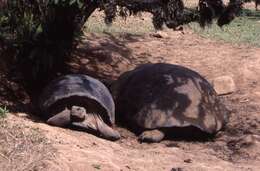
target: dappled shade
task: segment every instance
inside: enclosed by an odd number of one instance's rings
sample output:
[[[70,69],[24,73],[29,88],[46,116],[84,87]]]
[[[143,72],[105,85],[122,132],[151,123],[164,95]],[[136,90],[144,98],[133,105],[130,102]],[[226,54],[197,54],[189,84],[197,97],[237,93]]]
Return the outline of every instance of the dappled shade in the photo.
[[[240,11],[242,2],[239,0],[231,0],[227,7],[222,0],[199,0],[197,9],[186,8],[182,0],[117,0],[109,0],[107,1],[103,1],[104,5],[103,7],[106,15],[105,20],[107,23],[111,23],[116,16],[118,10],[117,5],[119,8],[119,14],[123,16],[133,15],[139,12],[150,12],[153,16],[153,24],[156,29],[161,29],[164,24],[169,28],[175,28],[183,24],[195,21],[199,22],[202,27],[208,24],[211,24],[214,18],[219,18],[219,23],[223,24],[227,24],[233,20],[234,18],[228,16],[234,16],[239,9]]]
[[[140,12],[148,12],[152,14],[152,18],[153,24],[156,29],[161,29],[164,25],[169,28],[176,29],[183,24],[195,21],[199,23],[203,27],[211,23],[214,18],[218,18],[218,24],[221,26],[230,22],[242,6],[240,0],[231,0],[227,6],[220,0],[199,0],[197,9],[194,9],[185,7],[183,0],[112,0],[60,1],[32,1],[22,0],[10,1],[0,0],[0,17],[5,19],[0,24],[0,41],[12,46],[15,52],[15,64],[19,71],[23,73],[25,86],[32,92],[35,87],[37,92],[51,80],[56,78],[60,74],[66,74],[66,69],[65,64],[71,57],[71,53],[76,44],[75,39],[79,37],[85,23],[91,14],[97,9],[104,11],[105,15],[104,22],[110,25],[117,15],[125,17],[137,14]]]

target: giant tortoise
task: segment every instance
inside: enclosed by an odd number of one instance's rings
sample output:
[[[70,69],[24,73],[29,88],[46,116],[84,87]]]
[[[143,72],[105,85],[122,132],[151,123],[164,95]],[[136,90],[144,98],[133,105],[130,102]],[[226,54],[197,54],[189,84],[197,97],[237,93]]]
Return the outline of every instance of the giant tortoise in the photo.
[[[71,74],[69,75],[61,76],[61,77],[51,82],[47,86],[43,91],[39,99],[39,106],[41,113],[46,119],[48,124],[61,127],[70,127],[70,126],[88,131],[98,135],[106,139],[112,140],[116,140],[120,138],[120,136],[118,132],[112,129],[112,127],[115,121],[115,107],[113,99],[110,93],[106,87],[99,81],[91,77],[85,75],[77,74]]]
[[[139,140],[142,142],[159,142],[164,139],[165,135],[169,136],[175,133],[164,128],[173,128],[194,127],[200,131],[210,135],[214,135],[217,132],[224,126],[228,119],[229,112],[218,98],[215,91],[208,81],[196,72],[182,66],[162,63],[158,63],[156,64],[148,64],[142,65],[131,71],[124,73],[111,85],[111,89],[116,105],[116,118],[123,125],[125,125],[140,133]]]

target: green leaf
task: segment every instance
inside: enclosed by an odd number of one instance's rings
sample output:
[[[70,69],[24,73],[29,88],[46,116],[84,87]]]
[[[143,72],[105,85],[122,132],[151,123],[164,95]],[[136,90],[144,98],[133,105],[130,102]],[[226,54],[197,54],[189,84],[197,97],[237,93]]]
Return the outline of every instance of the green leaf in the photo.
[[[83,3],[81,0],[77,0],[78,7],[81,8],[82,8],[84,4]]]
[[[76,1],[77,0],[71,0],[69,4],[70,5],[74,4]]]
[[[59,0],[54,0],[54,3],[57,5],[59,2]]]

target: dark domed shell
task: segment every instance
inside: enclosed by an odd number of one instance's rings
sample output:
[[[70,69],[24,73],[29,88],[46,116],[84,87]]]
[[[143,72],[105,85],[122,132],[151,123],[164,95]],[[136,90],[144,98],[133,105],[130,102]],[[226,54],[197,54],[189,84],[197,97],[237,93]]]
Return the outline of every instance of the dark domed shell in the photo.
[[[77,105],[78,100],[76,99],[81,99],[81,104],[86,102],[91,101],[97,102],[98,106],[104,111],[105,109],[106,114],[109,119],[110,124],[114,123],[115,117],[115,107],[113,99],[108,89],[104,86],[105,85],[98,80],[88,76],[79,74],[69,74],[71,75],[66,75],[59,78],[51,82],[43,91],[42,95],[40,96],[39,103],[40,110],[44,113],[48,113],[47,111],[51,108],[55,107],[56,104],[61,101],[67,102],[66,99],[74,98],[68,102],[71,103],[77,103],[69,105]],[[96,109],[99,110],[101,109]]]
[[[116,108],[116,116],[117,118],[143,128],[151,129],[163,127],[178,127],[195,126],[208,133],[214,133],[222,128],[228,117],[228,113],[225,107],[220,103],[215,91],[208,81],[198,74],[198,73],[184,67],[170,64],[158,63],[160,64],[147,64],[125,73],[121,75],[117,81],[113,84],[111,89],[115,98]]]

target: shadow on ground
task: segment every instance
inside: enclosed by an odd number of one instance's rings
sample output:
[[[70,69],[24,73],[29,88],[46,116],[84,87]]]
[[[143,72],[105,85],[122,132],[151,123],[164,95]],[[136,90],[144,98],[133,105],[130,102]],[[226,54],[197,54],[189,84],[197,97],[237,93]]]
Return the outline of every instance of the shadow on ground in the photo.
[[[74,73],[83,73],[99,79],[111,79],[115,78],[114,73],[120,73],[128,69],[124,68],[132,64],[132,50],[126,45],[129,43],[138,42],[142,37],[141,35],[123,34],[114,36],[110,33],[105,33],[102,35],[91,34],[85,37],[86,39],[83,40],[77,48],[73,55],[73,57],[69,63],[70,70]]]

